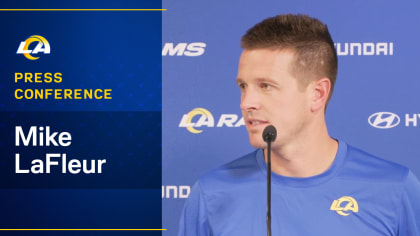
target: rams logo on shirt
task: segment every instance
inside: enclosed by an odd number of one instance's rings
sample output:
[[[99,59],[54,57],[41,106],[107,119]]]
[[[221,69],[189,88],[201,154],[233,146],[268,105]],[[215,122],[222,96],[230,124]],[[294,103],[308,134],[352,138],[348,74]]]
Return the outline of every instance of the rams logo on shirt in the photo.
[[[358,212],[358,204],[356,200],[352,197],[348,196],[344,196],[336,200],[334,200],[330,208],[330,210],[338,212],[336,213],[343,216],[348,216],[350,213],[350,211],[356,213]]]

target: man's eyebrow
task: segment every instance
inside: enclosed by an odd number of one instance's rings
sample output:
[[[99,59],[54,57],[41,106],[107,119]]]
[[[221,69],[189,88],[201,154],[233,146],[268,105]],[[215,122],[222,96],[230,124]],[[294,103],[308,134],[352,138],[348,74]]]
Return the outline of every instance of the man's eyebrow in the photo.
[[[276,81],[270,78],[266,78],[262,77],[261,78],[257,78],[256,81],[257,82],[262,83],[260,82],[265,82],[270,83],[274,85],[278,85],[280,84]],[[241,78],[237,78],[236,81],[237,85],[238,84],[244,83],[244,80]]]
[[[237,78],[236,80],[236,84],[239,84],[244,82],[241,78]]]
[[[278,82],[270,78],[257,78],[256,81],[259,82],[266,82],[270,83],[274,85],[279,85]]]

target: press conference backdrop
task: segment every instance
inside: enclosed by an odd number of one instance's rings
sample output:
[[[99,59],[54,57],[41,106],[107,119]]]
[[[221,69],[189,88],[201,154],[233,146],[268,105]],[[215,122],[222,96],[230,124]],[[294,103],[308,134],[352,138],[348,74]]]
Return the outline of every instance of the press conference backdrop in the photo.
[[[347,1],[317,1],[309,0],[291,1],[277,0],[243,1],[235,0],[227,1],[163,0],[163,7],[169,10],[163,13],[163,39],[162,43],[163,73],[163,181],[162,191],[163,211],[163,227],[169,230],[162,235],[176,235],[181,210],[193,184],[203,173],[252,151],[239,107],[240,93],[235,81],[240,53],[240,37],[253,25],[268,17],[285,13],[301,13],[316,17],[328,25],[337,49],[339,64],[338,76],[333,98],[327,109],[327,124],[331,135],[383,158],[408,166],[420,178],[420,68],[418,56],[420,52],[420,1],[367,1],[363,0]]]

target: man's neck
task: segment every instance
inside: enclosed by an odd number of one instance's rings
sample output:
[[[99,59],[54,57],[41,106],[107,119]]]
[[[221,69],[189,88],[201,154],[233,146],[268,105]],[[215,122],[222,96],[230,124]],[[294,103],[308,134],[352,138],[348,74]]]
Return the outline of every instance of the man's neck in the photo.
[[[311,177],[325,172],[333,163],[338,149],[338,142],[330,137],[327,132],[320,132],[325,134],[321,136],[319,135],[307,136],[298,142],[291,143],[286,146],[277,149],[273,148],[271,152],[272,171],[280,175],[292,177]],[[265,156],[265,160],[267,160],[267,150],[264,150]]]

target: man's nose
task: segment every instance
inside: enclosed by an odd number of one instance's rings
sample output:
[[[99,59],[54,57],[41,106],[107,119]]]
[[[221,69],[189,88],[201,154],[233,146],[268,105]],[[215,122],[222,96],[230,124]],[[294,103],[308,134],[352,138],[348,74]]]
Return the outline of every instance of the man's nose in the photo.
[[[261,100],[260,96],[256,91],[251,88],[246,89],[248,90],[242,92],[241,98],[241,102],[240,106],[241,110],[256,110],[260,109],[261,105]]]

